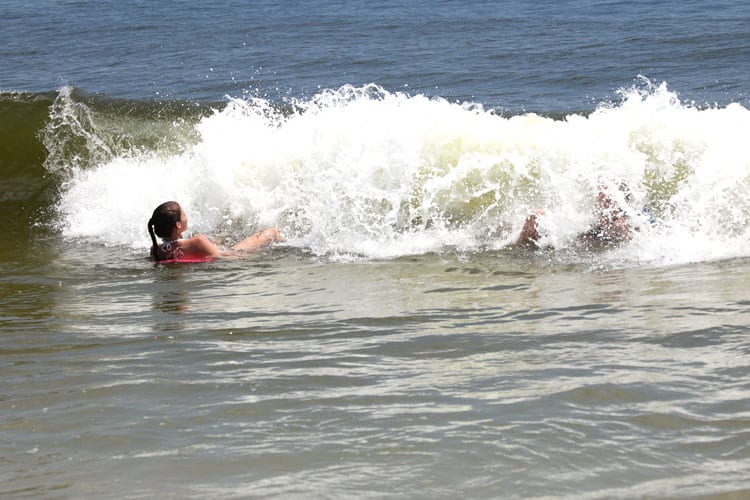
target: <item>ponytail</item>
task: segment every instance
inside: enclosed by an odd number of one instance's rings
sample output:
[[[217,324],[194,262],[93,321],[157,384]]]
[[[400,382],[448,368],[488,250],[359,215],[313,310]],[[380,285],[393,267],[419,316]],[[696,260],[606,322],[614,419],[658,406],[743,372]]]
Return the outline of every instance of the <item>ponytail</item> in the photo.
[[[157,235],[163,239],[169,237],[176,224],[180,219],[182,212],[180,205],[177,202],[172,201],[163,203],[156,208],[153,213],[147,224],[150,237],[152,241],[151,255],[154,260],[166,260],[166,254],[157,243],[156,237]]]
[[[151,256],[154,260],[160,260],[160,249],[157,243],[153,227],[153,218],[148,220],[148,231],[150,235],[152,241]]]

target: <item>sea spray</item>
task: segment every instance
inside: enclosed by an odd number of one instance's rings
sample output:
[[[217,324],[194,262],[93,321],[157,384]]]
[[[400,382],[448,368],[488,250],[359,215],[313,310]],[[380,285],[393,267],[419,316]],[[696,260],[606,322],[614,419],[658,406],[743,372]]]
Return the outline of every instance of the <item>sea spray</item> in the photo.
[[[439,99],[393,93],[372,85],[324,91],[308,101],[296,101],[280,107],[260,98],[233,99],[199,119],[192,129],[192,141],[183,141],[179,152],[161,148],[121,148],[114,154],[79,155],[75,161],[57,163],[68,172],[58,208],[64,236],[74,238],[91,238],[108,245],[121,245],[140,252],[150,243],[143,230],[152,208],[169,199],[179,200],[190,214],[191,229],[232,241],[263,226],[278,225],[291,245],[305,248],[317,255],[382,258],[454,249],[465,252],[498,250],[513,242],[529,210],[544,209],[542,245],[572,249],[577,234],[590,227],[597,192],[609,188],[636,228],[632,242],[609,252],[622,262],[664,264],[748,255],[750,235],[750,155],[741,134],[749,129],[750,113],[740,105],[703,109],[684,104],[664,85],[622,91],[621,102],[602,104],[589,115],[572,114],[558,120],[534,114],[504,117],[475,103],[458,104]],[[95,150],[100,138],[95,127],[78,136],[87,144],[81,151]],[[55,143],[46,145],[54,158]]]

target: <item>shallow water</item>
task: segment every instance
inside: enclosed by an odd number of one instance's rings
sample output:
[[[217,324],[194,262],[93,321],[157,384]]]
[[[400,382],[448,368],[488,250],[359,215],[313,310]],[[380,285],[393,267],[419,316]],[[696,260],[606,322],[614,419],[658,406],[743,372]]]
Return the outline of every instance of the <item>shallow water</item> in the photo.
[[[4,277],[2,377],[4,387],[2,493],[11,495],[120,496],[331,496],[444,497],[461,492],[474,497],[581,497],[688,496],[748,490],[750,473],[748,378],[750,307],[746,294],[749,273],[746,259],[658,269],[595,270],[588,264],[566,264],[544,255],[529,256],[504,253],[427,255],[393,260],[340,263],[325,262],[297,250],[275,249],[255,258],[187,266],[155,267],[139,256],[108,264],[104,253],[69,246],[60,258],[29,273]]]

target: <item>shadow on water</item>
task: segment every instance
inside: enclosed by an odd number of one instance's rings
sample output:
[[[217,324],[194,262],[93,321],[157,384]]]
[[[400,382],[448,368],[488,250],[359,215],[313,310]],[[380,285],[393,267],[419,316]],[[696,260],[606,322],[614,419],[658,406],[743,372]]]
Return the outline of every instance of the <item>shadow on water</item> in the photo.
[[[179,264],[157,265],[148,262],[150,266],[147,285],[145,291],[151,298],[151,311],[148,315],[153,333],[171,335],[187,331],[192,328],[200,328],[198,319],[202,312],[196,309],[197,294],[211,281],[212,274],[223,272],[212,268],[212,264]],[[217,289],[221,286],[217,282]]]
[[[185,273],[190,271],[185,269],[156,269],[154,273],[154,282],[151,287],[152,303],[154,311],[165,314],[167,321],[158,321],[156,325],[163,325],[156,328],[165,331],[181,330],[185,325],[175,324],[169,320],[179,318],[179,316],[189,311],[192,300],[189,289],[186,286]]]

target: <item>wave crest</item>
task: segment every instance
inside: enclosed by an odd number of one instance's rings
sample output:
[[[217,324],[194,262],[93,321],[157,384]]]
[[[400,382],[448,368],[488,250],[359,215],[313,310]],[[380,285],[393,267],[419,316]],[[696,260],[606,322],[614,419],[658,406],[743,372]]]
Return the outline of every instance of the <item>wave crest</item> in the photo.
[[[323,91],[312,99],[278,106],[262,99],[233,99],[197,119],[178,149],[158,145],[133,154],[135,142],[120,141],[114,150],[97,127],[86,167],[73,172],[59,207],[66,236],[98,238],[106,243],[143,248],[149,243],[141,228],[154,206],[167,199],[178,199],[190,213],[195,230],[234,238],[263,225],[280,225],[291,244],[308,248],[317,254],[354,254],[369,257],[393,257],[454,247],[464,251],[499,249],[514,239],[526,213],[534,207],[544,208],[549,243],[563,248],[591,222],[593,201],[603,185],[627,183],[632,195],[625,208],[637,221],[644,206],[649,206],[658,223],[645,225],[631,244],[615,253],[626,260],[668,262],[747,255],[750,202],[750,156],[742,144],[750,115],[740,104],[704,109],[684,104],[664,85],[622,91],[621,103],[601,105],[592,114],[572,114],[558,119],[532,114],[504,117],[475,103],[454,104],[438,98],[392,93],[374,85]],[[96,219],[105,212],[115,219],[114,230]],[[682,249],[689,242],[695,253]],[[172,128],[166,137],[179,137]],[[69,167],[75,160],[60,161]],[[70,111],[71,117],[87,115]]]

